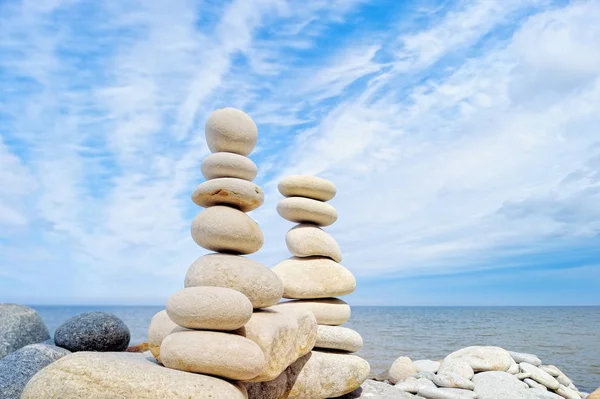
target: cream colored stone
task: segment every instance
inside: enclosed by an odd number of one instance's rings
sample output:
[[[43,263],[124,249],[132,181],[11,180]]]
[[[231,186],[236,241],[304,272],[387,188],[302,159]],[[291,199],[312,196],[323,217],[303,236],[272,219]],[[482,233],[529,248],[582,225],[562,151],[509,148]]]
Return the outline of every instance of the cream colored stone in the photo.
[[[444,361],[452,360],[465,362],[470,365],[475,372],[486,371],[507,371],[514,361],[508,352],[503,348],[492,346],[473,346],[469,347],[463,348],[448,355]]]
[[[182,327],[193,329],[206,329],[222,331],[229,331],[238,329],[245,325],[252,316],[252,304],[246,296],[234,289],[219,287],[204,286],[200,287],[189,287],[178,291],[167,300],[166,310],[169,318]]]
[[[265,366],[259,375],[251,379],[252,382],[270,381],[274,379],[299,358],[311,351],[317,339],[317,323],[313,314],[307,309],[301,310],[277,308],[269,308],[254,312],[250,320],[238,333],[255,342],[263,351],[265,358]]]
[[[333,325],[331,326],[341,325],[348,321],[351,315],[351,308],[345,301],[335,298],[324,298],[320,299],[306,299],[281,302],[273,307],[307,308],[314,314],[319,325]]]
[[[78,352],[64,357],[41,370],[30,380],[21,396],[22,399],[58,398],[63,399],[121,399],[125,398],[148,399],[207,399],[211,398],[246,399],[247,395],[246,389],[239,383],[232,383],[215,377],[178,371],[163,367],[139,353],[122,353]]]
[[[289,197],[280,201],[277,206],[277,210],[280,216],[289,221],[299,223],[312,223],[321,226],[327,226],[332,224],[336,221],[338,216],[335,208],[329,204],[312,199],[300,197]]]
[[[217,376],[235,380],[247,380],[259,375],[265,366],[264,354],[259,346],[251,340],[239,335],[220,332],[206,331],[185,331],[171,334],[164,339],[161,346],[161,358],[165,366],[173,369]]]
[[[304,197],[322,201],[327,201],[332,199],[336,193],[336,186],[329,180],[314,176],[300,175],[289,175],[280,180],[278,184],[278,189],[281,194],[286,197]]]
[[[341,396],[354,390],[360,386],[368,377],[370,369],[368,362],[356,355],[335,353],[313,350],[310,357],[299,374],[295,383],[288,396],[289,399],[321,399]]]
[[[185,287],[206,286],[211,286],[231,288],[244,294],[250,301],[254,308],[262,308],[276,304],[281,298],[283,294],[283,284],[276,274],[260,263],[251,259],[241,256],[226,254],[209,254],[200,257],[189,267],[185,279]]]
[[[309,299],[326,298],[347,295],[353,292],[356,287],[356,281],[351,272],[341,265],[328,258],[322,257],[318,257],[298,258],[294,257],[281,262],[272,269],[279,277],[282,280],[284,288],[284,297],[292,299]]]
[[[249,181],[255,180],[258,170],[256,164],[250,159],[244,156],[238,154],[226,152],[218,152],[209,155],[202,161],[201,170],[203,175],[207,180],[226,177],[243,179]]]
[[[148,343],[149,349],[153,356],[160,362],[160,346],[165,337],[174,332],[187,330],[187,329],[178,325],[170,319],[165,309],[155,314],[152,319],[149,327],[148,336]]]
[[[341,262],[342,258],[342,253],[338,244],[334,238],[316,225],[308,224],[301,224],[289,230],[286,236],[286,244],[289,251],[296,257],[321,256],[325,256],[330,258],[337,262]]]
[[[263,234],[258,225],[253,219],[241,211],[225,206],[213,206],[202,211],[194,218],[191,228],[191,235],[195,242],[203,248],[217,252],[224,252],[242,254],[250,254],[256,252],[262,247],[264,240]]]
[[[251,153],[256,145],[258,134],[257,126],[250,116],[240,110],[233,108],[222,108],[213,111],[207,120],[205,128],[206,140],[209,148],[213,153],[220,152],[229,152],[239,154],[245,156]]]
[[[264,194],[261,188],[257,185],[251,182],[242,179],[232,178],[218,178],[201,183],[194,191],[192,195],[193,202],[197,205],[206,208],[217,205],[223,205],[233,207],[244,212],[249,212],[259,207],[264,201]]]
[[[318,330],[317,341],[315,345],[316,348],[340,350],[342,351],[353,352],[359,351],[363,344],[363,340],[359,333],[351,329],[344,327],[319,325]]]
[[[404,380],[417,373],[417,370],[410,358],[404,356],[396,359],[390,368],[389,373],[389,381],[394,384]]]

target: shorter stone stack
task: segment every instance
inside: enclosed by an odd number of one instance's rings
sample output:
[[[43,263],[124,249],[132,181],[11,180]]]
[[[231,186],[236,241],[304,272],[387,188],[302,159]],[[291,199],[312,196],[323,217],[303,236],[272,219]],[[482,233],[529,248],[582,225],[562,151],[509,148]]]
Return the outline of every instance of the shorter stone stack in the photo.
[[[278,189],[286,198],[280,201],[277,207],[278,213],[285,219],[299,224],[287,232],[286,243],[289,250],[294,256],[278,264],[273,270],[283,282],[284,298],[294,300],[278,304],[275,308],[303,308],[311,310],[315,316],[318,324],[318,333],[314,351],[299,376],[295,387],[303,387],[291,391],[289,398],[311,397],[311,398],[340,396],[357,388],[368,376],[369,364],[358,356],[347,355],[359,350],[362,346],[362,338],[356,331],[340,326],[350,318],[350,306],[336,297],[352,294],[357,284],[353,274],[339,263],[342,259],[342,252],[334,238],[320,227],[332,225],[337,219],[337,210],[328,203],[336,194],[336,188],[331,181],[317,177],[296,175],[286,177],[279,182]],[[332,370],[341,371],[341,381],[331,382]]]

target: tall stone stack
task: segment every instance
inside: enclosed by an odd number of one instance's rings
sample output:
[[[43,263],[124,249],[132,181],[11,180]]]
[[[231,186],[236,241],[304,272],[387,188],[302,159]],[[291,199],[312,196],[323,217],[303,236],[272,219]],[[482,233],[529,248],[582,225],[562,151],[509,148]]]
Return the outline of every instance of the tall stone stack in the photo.
[[[293,257],[281,262],[272,269],[282,279],[284,290],[283,297],[293,300],[278,304],[275,308],[291,309],[305,308],[311,310],[315,316],[318,324],[317,340],[311,357],[302,370],[288,398],[310,397],[315,398],[338,397],[355,389],[368,377],[369,364],[359,357],[349,354],[359,350],[362,346],[362,338],[356,331],[342,326],[350,317],[350,306],[338,297],[350,294],[355,290],[356,281],[352,273],[340,264],[342,257],[341,249],[335,239],[320,227],[332,225],[337,219],[337,210],[328,203],[336,194],[335,185],[330,181],[319,177],[295,175],[283,178],[278,185],[279,192],[287,198],[280,201],[277,207],[278,214],[285,219],[299,224],[289,230],[286,236],[286,244]]]

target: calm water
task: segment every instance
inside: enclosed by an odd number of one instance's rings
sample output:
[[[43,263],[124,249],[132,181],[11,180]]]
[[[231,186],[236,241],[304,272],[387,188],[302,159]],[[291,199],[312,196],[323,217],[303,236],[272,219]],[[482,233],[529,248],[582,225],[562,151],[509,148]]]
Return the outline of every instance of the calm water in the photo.
[[[545,364],[554,364],[569,376],[580,390],[590,392],[600,385],[600,307],[403,307],[353,307],[352,319],[346,325],[360,332],[364,340],[364,348],[358,353],[370,362],[373,374],[387,369],[398,356],[406,355],[414,359],[441,359],[451,352],[464,347],[474,345],[496,345],[511,350],[533,353],[539,356]],[[152,316],[162,308],[158,307],[52,307],[34,306],[46,322],[51,332],[68,318],[85,311],[105,311],[115,313],[130,327],[133,345],[147,340],[147,326]]]

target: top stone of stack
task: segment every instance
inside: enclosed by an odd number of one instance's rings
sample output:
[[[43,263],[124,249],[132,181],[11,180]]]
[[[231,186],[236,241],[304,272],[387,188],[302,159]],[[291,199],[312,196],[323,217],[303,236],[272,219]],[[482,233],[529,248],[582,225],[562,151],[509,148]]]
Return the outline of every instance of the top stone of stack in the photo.
[[[281,194],[286,197],[303,197],[321,201],[329,201],[336,195],[336,187],[331,181],[314,176],[298,175],[291,175],[283,178],[278,185],[278,189]]]
[[[214,111],[209,117],[206,123],[205,130],[207,144],[211,152],[215,153],[222,152],[232,153],[247,156],[253,151],[256,145],[258,136],[258,130],[256,125],[252,119],[245,113],[237,109],[231,108],[223,108]]]

